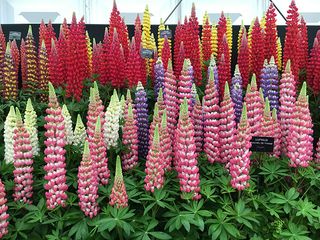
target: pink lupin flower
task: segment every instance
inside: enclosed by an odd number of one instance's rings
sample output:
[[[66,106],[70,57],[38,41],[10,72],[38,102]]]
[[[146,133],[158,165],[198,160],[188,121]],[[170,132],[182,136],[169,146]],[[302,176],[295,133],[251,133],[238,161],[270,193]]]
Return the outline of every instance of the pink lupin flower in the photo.
[[[261,127],[261,123],[263,116],[263,103],[262,103],[260,94],[257,88],[256,79],[256,77],[254,73],[251,80],[251,83],[247,85],[247,91],[244,99],[247,107],[247,116],[251,131],[252,136],[257,136]]]
[[[68,188],[66,181],[66,170],[65,155],[66,151],[64,148],[66,144],[66,139],[64,123],[64,119],[62,114],[62,110],[58,102],[53,85],[49,81],[49,100],[48,107],[46,110],[47,115],[45,118],[46,123],[44,127],[46,130],[45,135],[46,139],[45,142],[46,148],[44,152],[45,156],[44,159],[46,163],[44,169],[46,172],[44,179],[48,181],[44,186],[46,191],[45,195],[47,200],[46,203],[48,209],[53,209],[59,205],[65,208],[67,196],[66,192]]]
[[[178,114],[178,109],[177,86],[177,81],[172,69],[172,63],[171,59],[169,59],[167,71],[165,72],[164,85],[164,100],[167,111],[167,115],[168,129],[172,142],[173,142],[174,138],[174,134],[177,122]]]
[[[200,100],[198,94],[196,94],[195,103],[192,113],[192,120],[194,127],[195,131],[195,135],[196,153],[198,154],[202,151],[204,136],[204,119],[203,108]]]
[[[92,218],[96,216],[99,210],[98,201],[97,203],[98,195],[98,186],[99,184],[97,176],[97,172],[95,169],[94,162],[93,162],[90,154],[89,145],[88,141],[85,141],[83,154],[81,163],[78,169],[78,190],[79,204],[80,208],[86,216]]]
[[[160,144],[159,133],[159,126],[157,123],[155,128],[153,140],[151,145],[147,156],[146,166],[145,170],[146,176],[144,180],[145,184],[144,186],[147,191],[155,192],[154,191],[155,189],[159,189],[163,187],[164,181],[164,169],[163,154],[161,150]]]
[[[159,115],[159,107],[157,102],[156,101],[154,109],[153,120],[150,125],[149,134],[149,145],[150,147],[153,141],[154,131],[157,124],[160,125],[161,123],[161,117]]]
[[[209,163],[213,163],[217,161],[220,162],[220,158],[219,129],[220,122],[219,117],[220,119],[219,108],[219,94],[215,85],[214,75],[211,67],[208,81],[205,91],[205,95],[203,99],[203,104],[204,126],[204,151],[207,155]]]
[[[293,114],[293,118],[291,122],[291,126],[289,127],[288,142],[288,156],[290,159],[289,165],[292,167],[308,167],[309,163],[312,159],[313,151],[313,138],[312,136],[313,132],[312,128],[313,126],[309,108],[308,101],[308,97],[306,93],[306,83],[304,82],[298,98],[295,104],[295,109]]]
[[[160,130],[160,136],[161,146],[160,146],[163,157],[163,167],[165,171],[171,169],[172,155],[172,144],[168,129],[167,120],[167,112],[165,109],[162,116],[162,118]]]
[[[98,116],[100,116],[101,125],[103,126],[103,125],[105,121],[104,107],[101,99],[100,98],[98,87],[96,82],[94,82],[94,87],[90,89],[90,95],[88,108],[87,117],[87,132],[89,144],[94,137],[95,129],[95,128]]]
[[[96,171],[98,172],[98,180],[99,184],[106,185],[108,184],[108,181],[110,176],[110,172],[108,168],[108,159],[106,155],[107,150],[105,145],[101,128],[101,125],[100,116],[98,116],[95,128],[95,132],[93,138],[89,143],[91,157],[94,163]]]
[[[291,122],[293,119],[295,103],[296,96],[295,81],[294,77],[291,70],[291,64],[290,60],[288,60],[286,66],[285,72],[282,75],[282,77],[280,81],[280,100],[279,98],[280,105],[279,110],[280,110],[279,114],[281,130],[282,139],[281,140],[282,148],[282,152],[286,154],[288,151],[287,152],[289,142],[288,139],[289,129],[292,123]]]
[[[319,166],[317,167],[320,168],[320,138],[317,143],[316,151],[315,160],[314,158],[315,163]]]
[[[16,108],[16,127],[14,131],[14,164],[15,170],[13,171],[15,184],[13,197],[15,201],[21,201],[25,203],[32,204],[33,186],[32,188],[33,180],[33,174],[32,176],[33,169],[32,165],[33,163],[33,158],[32,147],[29,134],[23,123],[20,112],[18,108]]]
[[[122,166],[125,171],[131,169],[138,164],[138,131],[137,122],[133,113],[133,110],[132,105],[129,101],[128,105],[128,109],[126,111],[129,113],[125,115],[125,124],[124,122],[122,141],[124,145],[128,146],[128,151],[125,152],[122,157],[123,161],[122,162]]]
[[[117,156],[116,163],[116,169],[114,181],[114,184],[110,195],[110,199],[109,203],[111,206],[115,206],[117,208],[124,208],[128,206],[128,196],[126,192],[126,189],[125,184],[123,178],[121,164],[121,160],[119,156]]]
[[[7,219],[9,218],[9,214],[7,214],[7,212],[8,208],[6,204],[7,200],[6,198],[5,187],[0,178],[0,239],[8,233],[8,227],[9,223]]]
[[[191,64],[189,59],[185,59],[184,61],[183,68],[180,75],[178,83],[178,103],[181,104],[184,100],[185,97],[188,100],[189,112],[190,113],[192,109],[192,87],[193,79],[188,70]]]
[[[159,117],[161,120],[164,110],[165,112],[166,107],[163,96],[163,91],[161,87],[159,90],[159,91],[157,99],[157,101],[159,112]]]
[[[235,144],[237,134],[235,118],[234,109],[234,104],[230,96],[230,94],[228,82],[226,82],[224,92],[224,96],[223,100],[220,105],[220,123],[219,127],[220,147],[220,162],[225,163],[228,165],[233,156],[234,142]]]
[[[279,158],[281,155],[281,131],[280,124],[277,118],[277,111],[275,107],[272,111],[272,115],[274,131],[274,145],[273,156]]]
[[[237,138],[235,144],[233,155],[234,155],[230,160],[229,172],[232,178],[231,183],[232,187],[240,191],[245,189],[245,188],[249,187],[249,181],[250,177],[249,173],[250,167],[250,161],[251,151],[249,150],[251,146],[251,141],[250,126],[247,119],[247,113],[246,104],[244,104],[242,112],[241,119],[238,126]]]
[[[124,107],[124,117],[125,119],[127,112],[128,114],[128,109],[129,103],[130,103],[132,107],[133,115],[134,119],[138,120],[135,118],[137,118],[136,115],[137,109],[136,111],[135,104],[133,102],[131,95],[130,89],[127,89],[126,97]]]
[[[198,163],[196,156],[196,148],[194,136],[194,128],[189,116],[187,99],[185,98],[183,103],[180,106],[180,111],[178,125],[176,130],[175,139],[176,142],[175,147],[176,171],[177,169],[180,185],[180,189],[182,193],[193,193],[193,199],[197,200],[201,198],[200,189],[200,181]]]

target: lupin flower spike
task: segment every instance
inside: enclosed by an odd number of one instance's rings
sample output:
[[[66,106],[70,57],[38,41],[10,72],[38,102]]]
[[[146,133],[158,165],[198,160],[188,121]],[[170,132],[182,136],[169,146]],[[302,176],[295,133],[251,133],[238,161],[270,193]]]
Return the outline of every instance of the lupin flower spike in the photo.
[[[82,121],[80,114],[77,115],[77,120],[75,128],[73,134],[73,145],[81,147],[83,147],[83,145],[85,141],[87,136],[86,133],[86,129]]]
[[[66,105],[64,104],[62,108],[62,114],[64,118],[65,129],[66,137],[67,144],[71,145],[73,141],[73,129],[71,116],[68,110]]]
[[[14,141],[13,140],[14,130],[16,126],[16,116],[15,111],[13,106],[11,106],[8,114],[5,121],[4,126],[4,141],[5,151],[4,158],[6,163],[12,163],[14,160],[14,150],[13,145]]]
[[[30,136],[31,146],[32,144],[32,150],[33,156],[35,156],[39,155],[39,144],[38,137],[37,120],[37,116],[35,111],[34,110],[31,99],[30,98],[27,100],[26,111],[25,109],[24,120],[25,128],[26,128]]]

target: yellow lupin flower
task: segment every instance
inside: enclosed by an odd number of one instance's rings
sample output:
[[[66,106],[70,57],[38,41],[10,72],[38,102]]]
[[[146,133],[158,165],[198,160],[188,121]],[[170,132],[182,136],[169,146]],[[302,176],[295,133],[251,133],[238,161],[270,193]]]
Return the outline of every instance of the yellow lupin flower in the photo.
[[[211,34],[212,34],[211,39],[212,53],[214,57],[217,57],[218,51],[218,44],[217,31],[217,27],[215,23],[212,23]]]
[[[278,63],[277,61],[278,66],[278,70],[281,70],[282,68],[282,47],[280,39],[280,37],[278,37],[277,42],[277,55]]]
[[[232,33],[233,35],[232,26],[232,21],[230,16],[227,16],[226,21],[227,19],[227,23],[226,27],[227,27],[226,31],[226,35],[229,48],[230,55],[230,59],[231,59],[232,45]]]
[[[248,35],[248,47],[251,51],[252,34],[252,31],[255,19],[253,19],[249,28]]]
[[[171,38],[168,38],[168,40],[170,48],[171,48]],[[166,25],[166,30],[170,30],[168,25],[167,27]]]
[[[266,15],[264,12],[263,16],[260,21],[260,25],[261,29],[265,30],[266,22]]]
[[[142,29],[145,36],[142,42],[144,48],[152,49],[151,48],[151,26],[150,15],[148,7],[148,5],[147,4],[143,15]]]
[[[86,36],[87,48],[88,59],[89,73],[91,77],[92,71],[92,48],[91,41],[87,30],[86,32]]]
[[[163,23],[162,18],[160,18],[160,24],[158,28],[158,56],[161,57],[163,47],[164,43],[164,38],[161,38],[160,35],[160,31],[165,30],[165,25]]]
[[[202,25],[205,25],[207,19],[209,19],[209,23],[210,21],[207,11],[205,11],[205,13],[203,17],[203,21]]]
[[[4,100],[15,100],[17,99],[18,91],[18,81],[17,76],[15,73],[13,60],[10,46],[10,42],[8,42],[6,47],[5,58],[4,56],[3,76],[3,85],[4,83],[3,90],[3,96]]]
[[[238,36],[237,49],[238,53],[241,45],[241,43],[243,32],[243,28],[245,28],[243,21],[242,21],[239,31]]]

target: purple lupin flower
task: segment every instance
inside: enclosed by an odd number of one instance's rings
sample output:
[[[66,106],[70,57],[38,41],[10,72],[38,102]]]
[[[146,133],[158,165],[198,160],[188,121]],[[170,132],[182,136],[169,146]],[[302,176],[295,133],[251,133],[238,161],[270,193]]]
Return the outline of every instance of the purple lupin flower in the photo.
[[[242,83],[242,79],[241,74],[240,74],[238,65],[236,65],[235,69],[234,76],[232,79],[231,93],[231,97],[234,104],[234,107],[236,119],[237,124],[240,120],[242,111],[243,103]]]
[[[154,66],[155,80],[154,86],[154,90],[155,100],[157,99],[159,90],[161,87],[163,91],[164,89],[164,73],[165,73],[163,64],[160,56]]]
[[[207,72],[207,79],[209,79],[210,73],[211,68],[212,70],[214,75],[215,85],[216,88],[219,93],[219,83],[218,74],[218,70],[215,59],[214,60],[214,56],[212,53],[211,57]]]
[[[275,62],[273,55],[270,60],[269,64],[267,64],[267,60],[265,60],[264,68],[262,69],[261,76],[261,87],[263,90],[264,97],[269,99],[270,103],[270,106],[271,110],[275,108],[278,113],[279,103],[279,79],[277,66]]]
[[[191,103],[190,103],[192,108],[193,108],[196,102],[196,99],[197,91],[195,83],[192,84],[191,95],[192,93]]]
[[[194,83],[195,82],[194,79],[194,70],[192,65],[190,59],[187,59],[188,63],[188,67],[187,70],[188,74],[191,78],[192,81],[190,82]]]
[[[138,147],[139,156],[143,157],[144,158],[146,157],[148,152],[149,134],[149,130],[148,111],[148,107],[146,93],[140,81],[139,81],[136,89],[135,98],[135,104],[137,121],[138,131],[139,149]]]

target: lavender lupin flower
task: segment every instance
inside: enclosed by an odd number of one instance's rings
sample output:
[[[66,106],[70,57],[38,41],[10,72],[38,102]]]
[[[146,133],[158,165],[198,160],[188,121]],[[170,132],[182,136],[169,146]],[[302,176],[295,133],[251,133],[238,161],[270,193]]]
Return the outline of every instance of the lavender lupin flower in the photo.
[[[188,67],[187,70],[188,74],[191,78],[193,84],[195,82],[194,79],[194,70],[192,65],[190,59],[187,59],[188,63]]]
[[[234,76],[232,79],[231,93],[231,97],[234,104],[235,115],[236,117],[236,122],[239,123],[241,116],[243,104],[242,82],[242,78],[240,73],[238,65],[236,65],[235,69]]]
[[[154,66],[155,80],[154,87],[154,91],[155,99],[157,99],[159,90],[161,87],[163,91],[164,89],[164,73],[165,75],[164,67],[160,56]]]
[[[211,68],[214,74],[215,86],[217,91],[219,92],[219,85],[218,70],[215,59],[214,60],[214,56],[212,53],[211,57],[207,72],[207,79],[209,79],[210,73]]]
[[[193,108],[196,102],[196,99],[197,91],[195,83],[193,83],[192,86],[191,92],[192,96],[191,101],[191,107]]]
[[[139,81],[136,89],[135,98],[135,104],[137,120],[138,132],[139,147],[138,152],[139,150],[139,156],[146,158],[146,157],[148,153],[149,133],[148,109],[148,107],[146,93],[140,81]]]
[[[273,55],[270,60],[269,64],[267,64],[267,60],[265,60],[264,68],[262,69],[261,76],[261,88],[263,89],[263,93],[265,97],[269,99],[270,103],[270,106],[271,110],[275,108],[278,112],[279,104],[279,79],[277,66],[275,62]]]

